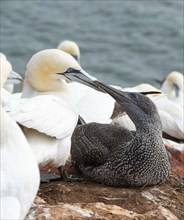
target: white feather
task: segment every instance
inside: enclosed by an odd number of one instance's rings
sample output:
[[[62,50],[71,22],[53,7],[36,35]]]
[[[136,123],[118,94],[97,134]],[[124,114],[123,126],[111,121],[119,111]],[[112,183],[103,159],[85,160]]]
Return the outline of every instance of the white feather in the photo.
[[[110,117],[111,117],[113,110],[115,101],[112,97],[105,93],[100,92],[93,89],[84,85],[82,85],[76,82],[73,82],[68,84],[72,92],[72,95],[78,111],[80,116],[83,118],[86,123],[94,122],[103,123],[110,123],[111,121]]]
[[[0,166],[1,164],[1,190],[0,194],[1,208],[1,214],[0,219],[24,219],[29,210],[36,195],[39,185],[39,172],[34,155],[26,139],[18,125],[7,115],[5,111],[1,108],[1,157]]]
[[[67,104],[64,100],[54,95],[41,95],[33,97],[29,99],[20,99],[16,101],[13,106],[13,101],[9,107],[11,117],[13,117],[15,121],[28,128],[31,128],[52,137],[56,137],[58,139],[62,139],[70,135],[72,130],[72,127],[75,126],[76,112],[74,108],[70,108],[71,106]],[[7,106],[6,108],[7,112],[8,110]]]

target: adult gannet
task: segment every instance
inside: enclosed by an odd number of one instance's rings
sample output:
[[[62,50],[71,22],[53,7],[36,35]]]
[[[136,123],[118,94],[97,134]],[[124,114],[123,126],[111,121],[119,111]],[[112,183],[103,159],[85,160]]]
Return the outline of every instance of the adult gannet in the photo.
[[[79,64],[80,60],[80,50],[78,44],[76,42],[68,40],[67,40],[60,42],[60,43],[57,47],[57,49],[61,50],[73,56],[78,62]]]
[[[72,96],[73,96],[76,107],[80,115],[84,120],[87,123],[93,122],[106,123],[110,123],[111,121],[110,117],[111,117],[113,110],[115,101],[110,96],[105,93],[100,92],[93,89],[87,86],[79,84],[78,82],[73,82],[69,84],[69,86],[72,92]],[[71,55],[79,62],[80,58],[80,50],[78,44],[73,41],[65,40],[60,43],[57,48]]]
[[[182,73],[175,71],[174,71],[169,74],[168,75],[164,81],[160,89],[168,98],[170,100],[176,103],[182,107],[183,109],[184,107],[184,77]]]
[[[139,93],[127,92],[123,92],[114,88],[105,85],[99,82],[96,82],[98,86],[104,90],[114,98],[116,99],[132,120],[136,127],[136,132],[132,132],[126,129],[107,124],[92,123],[79,126],[74,130],[72,137],[72,143],[71,152],[72,158],[84,176],[98,182],[113,186],[139,186],[160,184],[168,179],[170,167],[168,156],[162,140],[162,130],[160,118],[155,105],[149,98]]]
[[[21,82],[22,81],[22,77],[17,73],[12,70],[12,66],[10,62],[6,59],[6,56],[2,53],[0,53],[0,66],[1,84],[1,101],[3,106],[9,101],[14,98],[14,95],[7,90],[5,86],[5,84],[8,85],[10,85],[10,88],[13,88],[13,85]]]
[[[11,63],[8,61],[6,56],[4,55],[6,54],[0,53],[0,65],[1,77],[5,77],[6,80],[4,82],[4,86],[3,86],[8,92],[12,93],[14,88],[14,84],[20,83],[22,81],[22,77],[17,73],[13,71]]]
[[[65,164],[70,152],[71,140],[71,136],[78,120],[78,113],[76,108],[67,81],[66,83],[68,73],[71,78],[73,73],[77,73],[77,76],[82,76],[82,79],[75,79],[96,88],[96,85],[85,76],[90,77],[80,66],[74,58],[68,54],[57,49],[47,49],[49,50],[44,50],[37,53],[31,58],[27,66],[23,89],[22,98],[9,104],[6,108],[10,113],[10,114],[18,123],[22,125],[25,135],[35,155],[39,167],[43,167],[49,165],[59,168],[62,175],[62,168]]]
[[[10,117],[5,111],[1,105],[1,129],[0,162],[1,175],[0,198],[0,219],[6,220],[15,219],[24,219],[30,208],[38,190],[40,180],[38,167],[35,158],[31,149],[23,133],[20,128]],[[4,76],[1,76],[1,87],[6,79]]]

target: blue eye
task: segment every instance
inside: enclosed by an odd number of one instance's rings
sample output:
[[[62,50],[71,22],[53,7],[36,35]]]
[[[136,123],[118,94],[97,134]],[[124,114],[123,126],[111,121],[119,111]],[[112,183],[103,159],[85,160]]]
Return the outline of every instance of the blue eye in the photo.
[[[139,97],[138,93],[132,93],[131,95],[133,99],[138,99]]]

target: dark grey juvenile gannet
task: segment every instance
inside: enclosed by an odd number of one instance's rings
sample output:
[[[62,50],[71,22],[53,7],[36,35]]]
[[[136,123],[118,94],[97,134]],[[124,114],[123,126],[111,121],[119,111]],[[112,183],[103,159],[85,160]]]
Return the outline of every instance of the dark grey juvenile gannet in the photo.
[[[136,130],[135,133],[124,128],[117,127],[113,125],[107,124],[90,123],[85,125],[78,126],[74,131],[72,138],[72,144],[71,151],[72,159],[79,168],[83,175],[91,180],[113,186],[139,186],[160,184],[168,179],[170,168],[169,159],[162,140],[162,131],[160,118],[155,105],[149,98],[139,93],[127,92],[123,92],[109,86],[103,84],[97,81],[96,84],[115,99],[127,113],[136,126]]]

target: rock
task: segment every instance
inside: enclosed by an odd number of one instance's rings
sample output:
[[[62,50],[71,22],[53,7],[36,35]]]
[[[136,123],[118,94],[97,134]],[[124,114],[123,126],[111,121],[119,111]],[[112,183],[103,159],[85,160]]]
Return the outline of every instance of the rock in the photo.
[[[158,209],[150,211],[151,212],[147,212],[144,216],[146,217],[146,220],[150,220],[154,219],[159,220],[179,220],[176,216],[167,209],[162,206],[159,206]]]
[[[31,217],[36,219],[37,220],[44,220],[48,219],[58,220],[62,219],[63,220],[91,219],[96,220],[109,220],[113,219],[120,220],[122,219],[127,220],[141,220],[146,218],[142,215],[138,214],[115,205],[107,205],[103,203],[95,203],[83,204],[79,203],[74,205],[61,203],[56,206],[50,206],[40,207],[35,211],[33,208],[32,211]]]
[[[113,219],[118,220],[122,219],[125,220],[184,220],[184,186],[180,179],[171,176],[171,179],[166,183],[159,186],[139,188],[123,188],[111,187],[91,182],[56,182],[41,184],[37,197],[26,219],[27,220],[82,220],[109,220]]]

